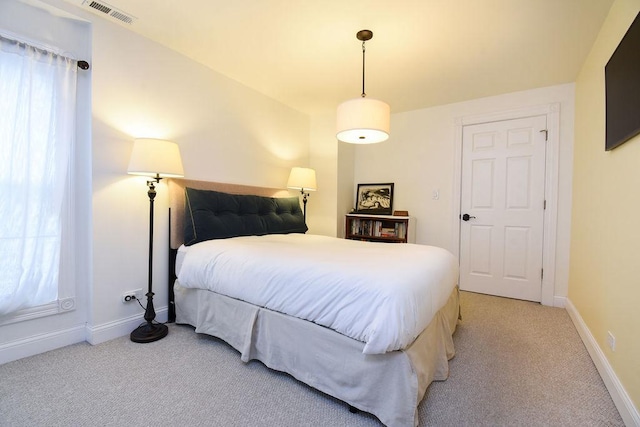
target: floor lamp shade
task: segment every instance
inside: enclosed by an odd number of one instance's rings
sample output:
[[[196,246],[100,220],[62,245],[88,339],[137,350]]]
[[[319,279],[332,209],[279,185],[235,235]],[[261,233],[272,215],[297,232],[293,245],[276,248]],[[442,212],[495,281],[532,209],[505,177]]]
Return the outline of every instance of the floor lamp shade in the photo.
[[[135,140],[128,169],[128,174],[150,176],[163,178],[178,177],[183,177],[184,173],[178,144],[165,140],[141,138]]]
[[[384,141],[389,138],[390,122],[390,109],[389,105],[382,101],[370,98],[361,97],[345,101],[337,107],[337,139],[344,142],[356,144],[370,144]]]

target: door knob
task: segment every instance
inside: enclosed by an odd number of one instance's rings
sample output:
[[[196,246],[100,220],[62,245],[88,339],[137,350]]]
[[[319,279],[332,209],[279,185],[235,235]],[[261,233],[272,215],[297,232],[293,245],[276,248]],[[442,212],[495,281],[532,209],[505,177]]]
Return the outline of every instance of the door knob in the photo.
[[[469,219],[473,219],[477,218],[474,216],[470,216],[470,215],[465,213],[465,214],[462,215],[462,219],[465,221],[468,221]]]

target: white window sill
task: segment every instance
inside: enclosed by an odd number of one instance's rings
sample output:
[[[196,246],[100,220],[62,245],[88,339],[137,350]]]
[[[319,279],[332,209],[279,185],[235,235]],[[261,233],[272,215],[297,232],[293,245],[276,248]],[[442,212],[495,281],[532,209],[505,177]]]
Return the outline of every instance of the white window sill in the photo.
[[[75,297],[69,297],[53,301],[53,302],[35,307],[24,309],[14,313],[8,314],[4,316],[0,316],[0,326],[16,323],[66,312],[75,310]]]

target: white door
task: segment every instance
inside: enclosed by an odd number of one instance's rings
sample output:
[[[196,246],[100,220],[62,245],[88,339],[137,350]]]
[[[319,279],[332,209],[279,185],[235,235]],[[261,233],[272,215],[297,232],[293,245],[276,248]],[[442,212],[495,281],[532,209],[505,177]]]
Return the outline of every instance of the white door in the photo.
[[[460,289],[469,291],[534,301],[541,301],[543,246],[546,131],[546,115],[465,126],[463,130],[462,157],[460,241]]]

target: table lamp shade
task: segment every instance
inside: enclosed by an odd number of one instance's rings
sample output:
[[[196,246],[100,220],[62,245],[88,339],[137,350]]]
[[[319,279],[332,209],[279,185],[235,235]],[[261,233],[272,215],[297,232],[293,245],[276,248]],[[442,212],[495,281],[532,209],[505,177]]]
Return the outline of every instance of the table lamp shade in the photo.
[[[316,178],[316,174],[314,169],[299,167],[293,167],[290,173],[289,179],[287,185],[288,188],[295,189],[310,191],[316,191],[317,187]]]
[[[184,173],[178,144],[169,141],[156,139],[141,138],[135,140],[128,169],[128,174],[151,176],[162,178],[183,177]]]

